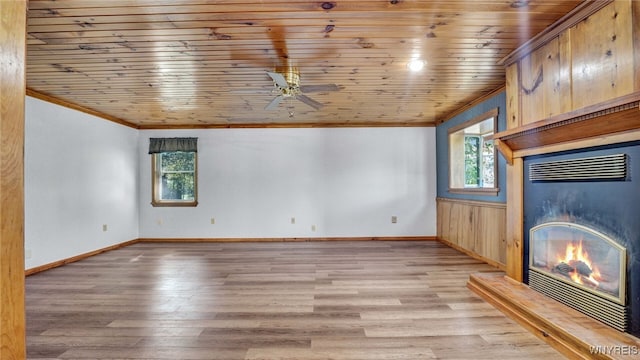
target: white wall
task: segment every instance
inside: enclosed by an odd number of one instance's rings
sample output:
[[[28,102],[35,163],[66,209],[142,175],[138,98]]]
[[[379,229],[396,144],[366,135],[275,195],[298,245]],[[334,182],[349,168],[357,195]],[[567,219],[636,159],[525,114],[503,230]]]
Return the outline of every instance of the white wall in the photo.
[[[25,123],[25,252],[27,269],[54,262],[138,238],[206,238],[239,237],[253,238],[286,237],[434,236],[436,232],[435,128],[244,129],[139,131],[83,113],[27,96]],[[151,167],[147,139],[153,136],[195,136],[199,138],[199,206],[194,208],[155,208],[151,206]],[[391,215],[399,217],[396,225],[390,222]],[[216,224],[209,224],[213,216]]]
[[[435,128],[376,128],[269,129],[156,130],[141,131],[139,136],[140,222],[140,238],[206,238],[239,237],[256,238],[283,237],[436,236],[436,219]],[[194,208],[151,207],[151,162],[148,152],[148,137],[171,137],[194,136],[199,138],[198,171],[198,206]],[[399,222],[391,224],[391,216],[397,216]],[[296,224],[290,224],[293,216]]]
[[[27,269],[57,261],[138,238],[138,131],[83,113],[36,99],[26,97],[25,134],[25,260]],[[107,232],[103,231],[103,224],[107,224]]]

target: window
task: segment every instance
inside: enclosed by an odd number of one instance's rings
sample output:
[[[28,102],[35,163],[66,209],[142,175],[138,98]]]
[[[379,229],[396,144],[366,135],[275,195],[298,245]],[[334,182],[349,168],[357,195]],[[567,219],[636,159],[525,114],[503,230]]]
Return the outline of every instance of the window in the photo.
[[[497,177],[496,156],[493,139],[493,135],[496,129],[498,109],[495,109],[452,128],[448,131],[450,168],[449,181],[449,191],[455,193],[488,193],[497,194],[498,190],[496,181]]]
[[[152,138],[150,141],[150,154],[152,154],[152,206],[197,206],[197,143],[195,138],[162,138],[158,139]]]

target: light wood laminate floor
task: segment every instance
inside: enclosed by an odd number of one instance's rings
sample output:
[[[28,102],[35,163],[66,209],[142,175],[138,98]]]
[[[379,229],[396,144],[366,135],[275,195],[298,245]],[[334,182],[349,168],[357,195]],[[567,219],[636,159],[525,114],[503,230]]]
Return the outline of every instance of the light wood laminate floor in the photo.
[[[27,352],[30,359],[319,359],[562,359],[561,355],[468,290],[466,285],[470,272],[496,270],[438,242],[329,241],[325,242],[239,243],[139,243],[28,277],[26,283],[27,327]]]

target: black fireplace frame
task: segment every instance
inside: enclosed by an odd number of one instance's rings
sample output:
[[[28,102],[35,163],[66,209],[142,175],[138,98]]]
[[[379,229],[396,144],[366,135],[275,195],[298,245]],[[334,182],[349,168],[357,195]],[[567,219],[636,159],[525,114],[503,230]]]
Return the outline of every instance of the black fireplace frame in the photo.
[[[523,210],[524,214],[523,221],[524,230],[523,247],[523,282],[529,284],[529,254],[530,228],[551,221],[565,221],[583,225],[607,235],[627,250],[626,301],[629,315],[628,332],[636,336],[640,336],[640,166],[633,165],[640,162],[640,141],[635,141],[604,146],[524,157]],[[530,181],[530,165],[542,162],[558,161],[617,154],[626,154],[628,164],[627,175],[624,179],[608,180]]]

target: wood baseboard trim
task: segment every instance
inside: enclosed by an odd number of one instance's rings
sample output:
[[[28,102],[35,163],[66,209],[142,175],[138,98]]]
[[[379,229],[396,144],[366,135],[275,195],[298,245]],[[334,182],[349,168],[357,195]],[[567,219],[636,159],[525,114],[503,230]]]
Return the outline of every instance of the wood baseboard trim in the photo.
[[[506,271],[506,265],[491,259],[487,258],[472,251],[464,248],[458,245],[437,237],[437,241],[438,241],[473,258],[484,262],[492,266],[493,266],[502,271]]]
[[[279,238],[142,238],[138,239],[138,242],[214,242],[299,242],[322,241],[436,241],[436,236],[392,236],[390,237],[298,237],[289,238],[285,237]]]
[[[138,242],[138,239],[128,241],[118,244],[75,256],[39,266],[25,270],[25,276],[29,276],[38,273],[51,269],[82,260],[102,253],[121,248],[131,245]]]
[[[538,337],[548,343],[561,353],[571,359],[630,359],[637,358],[637,351],[640,351],[640,340],[629,334],[620,332],[531,289],[526,285],[509,278],[502,273],[479,273],[471,275],[467,287]]]
[[[106,252],[118,249],[138,243],[145,242],[163,242],[168,243],[193,242],[199,242],[203,243],[208,242],[297,242],[320,241],[436,241],[436,236],[392,236],[390,237],[328,237],[306,238],[139,238],[111,246],[57,261],[25,270],[25,276],[28,276],[71,263],[75,262]]]

